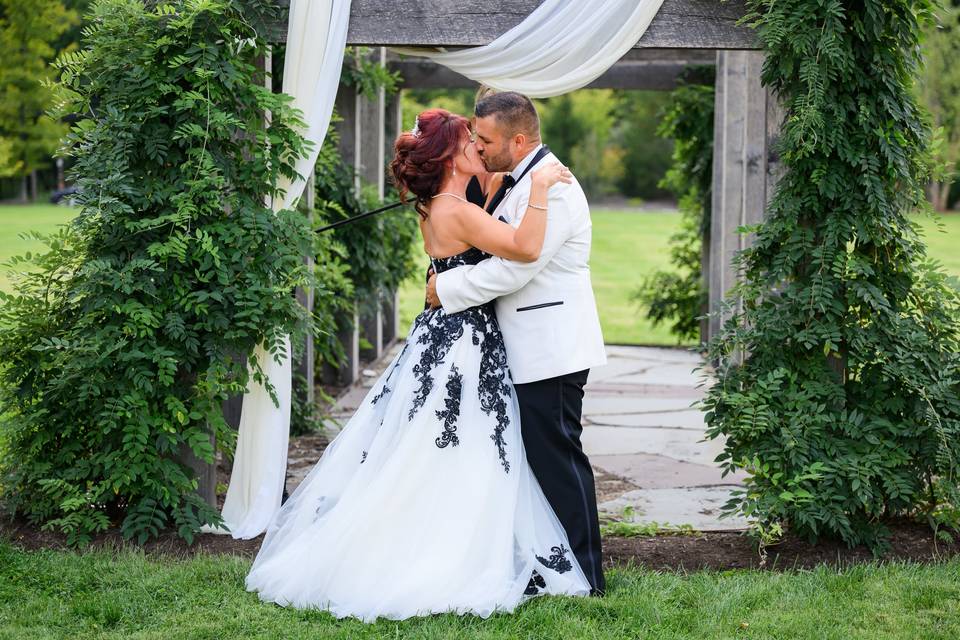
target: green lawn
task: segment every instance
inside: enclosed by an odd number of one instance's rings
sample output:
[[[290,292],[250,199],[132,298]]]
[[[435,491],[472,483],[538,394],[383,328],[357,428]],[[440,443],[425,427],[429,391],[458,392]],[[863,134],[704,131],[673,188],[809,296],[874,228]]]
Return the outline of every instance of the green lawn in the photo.
[[[137,552],[24,552],[0,541],[0,638],[41,640],[47,638],[147,639],[320,638],[542,639],[718,639],[722,638],[791,639],[954,639],[960,636],[960,560],[932,566],[898,564],[861,566],[839,572],[828,568],[782,573],[754,571],[702,572],[679,574],[626,568],[608,572],[608,595],[602,599],[547,598],[524,604],[514,615],[496,615],[487,620],[449,615],[365,625],[354,620],[336,621],[326,613],[290,610],[263,603],[242,588],[250,560],[226,556],[201,556],[190,560],[154,559]]]
[[[680,219],[677,213],[655,212],[636,212],[599,209],[593,211],[593,248],[591,257],[592,279],[606,343],[673,345],[678,343],[665,327],[655,327],[644,317],[637,305],[630,301],[630,295],[648,273],[669,267],[669,238],[678,228]],[[945,232],[940,232],[934,221],[925,217],[918,217],[927,241],[930,255],[941,262],[949,273],[960,276],[960,253],[955,249],[960,241],[960,214],[942,216]],[[401,326],[406,329],[423,306],[423,277],[419,275],[407,282],[401,290]]]
[[[598,209],[593,211],[593,250],[591,260],[593,279],[605,340],[610,343],[673,345],[677,342],[664,327],[655,327],[641,315],[641,310],[628,298],[647,273],[669,266],[668,240],[678,227],[679,215],[666,212],[636,212]],[[69,220],[74,213],[72,209],[48,205],[0,206],[0,264],[15,255],[36,249],[35,242],[19,239],[20,233],[30,230],[47,232]],[[933,220],[919,217],[928,245],[930,255],[941,262],[949,273],[960,276],[960,253],[955,249],[960,241],[960,213],[941,217],[945,231],[941,232]],[[404,333],[422,308],[423,294],[422,274],[416,274],[401,288],[401,326]],[[4,271],[0,268],[0,289],[9,290],[9,282]]]
[[[25,240],[19,236],[27,231],[36,231],[47,233],[54,231],[58,225],[66,223],[76,214],[75,210],[69,207],[45,204],[41,205],[8,205],[0,206],[0,265],[12,257],[43,247],[34,240]],[[0,290],[8,291],[10,283],[5,269],[0,266]]]
[[[607,343],[676,345],[677,341],[665,327],[655,327],[640,314],[637,306],[629,300],[630,294],[639,284],[644,274],[668,266],[668,239],[678,229],[679,215],[665,212],[642,213],[600,209],[592,212],[593,224],[593,246],[591,260],[593,283],[599,309],[604,338]],[[404,284],[401,290],[401,328],[408,328],[422,308],[424,293],[422,276],[418,274]]]

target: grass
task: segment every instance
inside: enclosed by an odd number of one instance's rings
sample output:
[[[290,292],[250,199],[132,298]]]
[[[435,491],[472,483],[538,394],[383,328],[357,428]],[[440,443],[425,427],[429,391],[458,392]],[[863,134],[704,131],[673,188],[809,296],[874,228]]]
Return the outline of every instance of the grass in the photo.
[[[600,314],[604,338],[607,343],[676,345],[677,341],[664,326],[655,327],[639,313],[638,307],[630,301],[630,294],[639,284],[644,274],[669,266],[668,239],[679,227],[679,216],[668,212],[636,212],[600,209],[592,211],[593,227],[593,242],[591,266],[594,289]],[[405,283],[401,290],[401,327],[406,329],[423,307],[424,288],[421,274],[417,274]],[[429,262],[424,258],[424,269]]]
[[[592,279],[606,343],[666,345],[676,345],[677,341],[664,326],[655,327],[644,317],[636,304],[630,301],[630,293],[639,286],[645,275],[657,270],[669,268],[669,239],[679,228],[679,215],[667,212],[637,212],[603,209],[592,211],[593,227],[593,246],[591,258]],[[941,262],[948,273],[960,277],[960,252],[956,251],[960,236],[960,214],[942,215],[943,233],[934,220],[920,216],[916,218],[923,230],[930,256]],[[405,282],[401,290],[401,327],[407,329],[422,308],[424,292],[421,274]]]
[[[126,639],[335,638],[512,639],[516,638],[597,639],[761,638],[806,639],[951,639],[960,637],[960,558],[940,565],[864,565],[838,572],[825,567],[810,571],[775,573],[751,571],[663,573],[631,568],[608,571],[608,594],[604,599],[542,598],[523,605],[514,615],[496,615],[487,620],[449,615],[367,625],[351,620],[338,621],[323,612],[290,610],[262,603],[242,587],[250,561],[230,556],[201,556],[190,560],[154,559],[134,551],[76,553],[55,551],[25,552],[0,541],[0,639],[93,638],[101,640]]]
[[[630,299],[630,295],[646,275],[655,270],[669,268],[669,238],[679,228],[678,214],[667,212],[636,212],[596,208],[592,213],[594,227],[591,263],[593,282],[605,339],[607,343],[673,345],[678,343],[664,326],[654,327]],[[15,255],[38,249],[36,241],[24,241],[18,235],[31,229],[49,233],[58,225],[67,222],[74,214],[73,209],[50,205],[0,206],[0,264]],[[960,277],[960,253],[955,248],[960,240],[960,213],[942,216],[943,232],[935,221],[924,217],[917,218],[923,230],[930,256],[941,262],[948,273]],[[424,291],[422,273],[418,273],[405,282],[400,292],[401,327],[405,332],[422,308]],[[9,279],[0,268],[0,290],[9,290]],[[428,261],[423,257],[424,270]]]
[[[12,257],[42,248],[41,244],[32,239],[24,240],[20,235],[29,231],[38,231],[42,233],[49,233],[55,231],[56,227],[69,221],[76,213],[75,209],[48,204],[36,205],[8,205],[0,206],[0,265]],[[0,266],[0,290],[9,291],[10,283],[5,269]]]

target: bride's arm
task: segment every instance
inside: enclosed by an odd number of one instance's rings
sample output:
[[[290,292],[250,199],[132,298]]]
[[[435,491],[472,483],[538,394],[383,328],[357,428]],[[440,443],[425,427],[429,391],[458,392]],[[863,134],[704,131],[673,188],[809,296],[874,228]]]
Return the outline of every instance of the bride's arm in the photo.
[[[552,163],[530,174],[532,181],[527,210],[519,227],[515,229],[510,225],[495,219],[482,209],[474,205],[458,206],[451,222],[451,232],[459,240],[493,255],[520,262],[534,262],[539,258],[546,230],[547,208],[547,193],[550,187],[558,182],[570,183],[573,175],[559,163]]]

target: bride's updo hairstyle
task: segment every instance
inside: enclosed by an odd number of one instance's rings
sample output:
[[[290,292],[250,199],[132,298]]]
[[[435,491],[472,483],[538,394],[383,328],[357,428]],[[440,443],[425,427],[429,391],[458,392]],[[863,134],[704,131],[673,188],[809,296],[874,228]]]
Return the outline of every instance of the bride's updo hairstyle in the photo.
[[[407,202],[408,193],[415,197],[415,207],[420,216],[425,219],[427,215],[425,206],[440,189],[447,167],[447,162],[459,152],[463,139],[469,135],[470,129],[469,121],[465,118],[442,109],[437,108],[427,110],[419,114],[413,131],[402,133],[395,142],[395,156],[390,166],[402,202]]]

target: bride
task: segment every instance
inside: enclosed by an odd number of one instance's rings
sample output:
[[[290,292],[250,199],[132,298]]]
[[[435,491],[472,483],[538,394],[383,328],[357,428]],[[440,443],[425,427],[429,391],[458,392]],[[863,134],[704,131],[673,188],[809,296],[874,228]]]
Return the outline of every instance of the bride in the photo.
[[[569,546],[567,537],[525,460],[518,409],[497,320],[491,303],[452,314],[429,308],[416,319],[403,348],[271,524],[246,581],[247,590],[259,592],[260,599],[299,608],[323,608],[338,617],[353,616],[369,622],[380,616],[395,619],[446,612],[484,616],[513,609],[524,600],[543,594],[587,595],[590,587]],[[438,108],[421,113],[414,130],[398,137],[391,168],[402,197],[413,194],[427,253],[436,272],[478,262],[491,254],[522,262],[538,259],[546,230],[547,191],[555,183],[573,179],[565,167],[556,162],[533,171],[529,206],[518,229],[497,220],[466,200],[465,189],[472,176],[485,171],[464,118]]]

